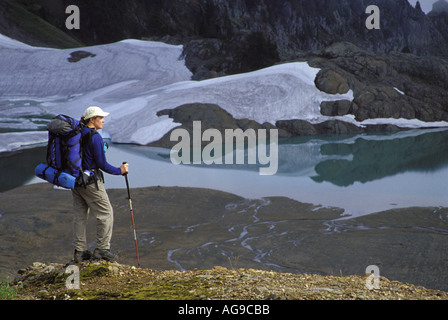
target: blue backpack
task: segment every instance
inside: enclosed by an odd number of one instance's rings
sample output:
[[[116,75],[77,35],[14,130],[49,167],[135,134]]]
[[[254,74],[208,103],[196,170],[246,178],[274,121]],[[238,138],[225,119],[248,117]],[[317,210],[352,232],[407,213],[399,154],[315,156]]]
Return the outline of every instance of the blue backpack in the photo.
[[[48,125],[47,163],[38,165],[35,169],[36,176],[58,186],[69,189],[73,189],[78,184],[82,184],[86,185],[86,179],[84,176],[82,166],[82,129],[84,126],[81,122],[68,116],[60,114],[55,117]]]

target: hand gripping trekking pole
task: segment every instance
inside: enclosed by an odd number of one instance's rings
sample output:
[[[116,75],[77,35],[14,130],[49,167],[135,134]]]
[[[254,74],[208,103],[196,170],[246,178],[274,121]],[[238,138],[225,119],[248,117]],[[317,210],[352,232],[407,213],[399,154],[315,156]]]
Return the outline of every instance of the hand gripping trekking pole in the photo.
[[[139,267],[140,267],[140,263],[138,250],[136,234],[135,226],[134,221],[133,213],[132,202],[131,198],[129,185],[127,173],[124,174],[127,188],[129,203],[130,207],[130,211],[132,223],[133,231],[134,235],[134,239],[136,251],[138,266]],[[126,164],[126,162],[123,162],[123,164]]]

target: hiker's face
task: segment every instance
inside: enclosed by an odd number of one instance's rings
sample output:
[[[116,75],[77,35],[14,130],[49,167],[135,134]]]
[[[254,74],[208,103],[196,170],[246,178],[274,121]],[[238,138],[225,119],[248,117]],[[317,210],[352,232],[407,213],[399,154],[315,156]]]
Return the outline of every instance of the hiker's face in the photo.
[[[102,129],[104,124],[104,117],[98,116],[91,119],[91,122],[96,130]]]

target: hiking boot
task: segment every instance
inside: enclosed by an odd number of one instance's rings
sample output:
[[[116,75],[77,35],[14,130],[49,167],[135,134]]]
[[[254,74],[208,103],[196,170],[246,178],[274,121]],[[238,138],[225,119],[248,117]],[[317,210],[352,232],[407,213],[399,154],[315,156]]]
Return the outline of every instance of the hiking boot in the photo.
[[[92,256],[91,252],[87,250],[83,251],[79,251],[75,250],[74,255],[74,262],[76,263],[88,260],[90,260]]]
[[[107,261],[111,261],[112,262],[117,260],[118,258],[119,257],[110,251],[111,250],[105,249],[100,249],[96,248],[93,253],[93,258],[98,260],[103,259]]]

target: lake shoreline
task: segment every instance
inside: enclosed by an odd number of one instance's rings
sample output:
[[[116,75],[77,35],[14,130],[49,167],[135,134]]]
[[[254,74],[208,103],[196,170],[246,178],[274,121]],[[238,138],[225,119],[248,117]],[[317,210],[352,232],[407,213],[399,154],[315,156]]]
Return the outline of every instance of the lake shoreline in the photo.
[[[343,216],[343,209],[327,208],[300,202],[284,197],[268,197],[260,199],[246,199],[229,193],[203,188],[163,187],[145,187],[131,190],[142,267],[158,270],[191,270],[195,268],[212,268],[217,265],[232,268],[250,268],[295,273],[313,273],[325,275],[341,275],[364,274],[367,266],[377,265],[381,275],[390,279],[424,286],[428,288],[448,291],[448,276],[444,271],[448,266],[444,254],[448,248],[448,208],[434,207],[394,209],[354,218]],[[13,278],[17,271],[36,261],[62,263],[67,263],[72,259],[73,251],[71,236],[73,213],[70,191],[54,189],[48,182],[20,187],[0,194],[0,233],[2,252],[0,259],[0,275]],[[118,254],[120,263],[135,265],[136,260],[126,191],[109,188],[108,193],[114,208],[114,234],[112,240],[112,251]],[[91,216],[88,232],[89,249],[94,246],[95,224]]]

